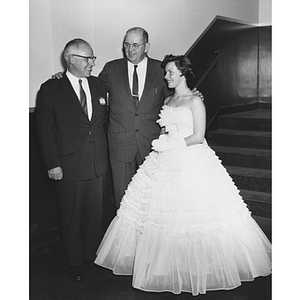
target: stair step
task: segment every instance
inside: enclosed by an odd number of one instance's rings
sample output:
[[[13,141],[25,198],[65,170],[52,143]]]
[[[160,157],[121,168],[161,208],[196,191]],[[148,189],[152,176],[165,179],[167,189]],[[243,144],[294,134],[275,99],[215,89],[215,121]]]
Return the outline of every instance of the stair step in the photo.
[[[272,116],[272,114],[271,109],[258,109],[254,110],[250,110],[239,112],[224,115],[218,116],[222,118],[227,118],[246,119],[254,119],[252,120],[261,119],[270,120]]]
[[[258,110],[253,110],[242,112],[234,113],[226,115],[221,115],[218,119],[220,128],[226,129],[230,129],[262,131],[271,131],[271,109],[256,109]]]
[[[266,131],[254,131],[238,130],[220,129],[219,129],[208,132],[208,140],[211,145],[222,146],[235,147],[246,148],[267,149],[271,149],[271,133]]]
[[[216,153],[221,160],[224,165],[230,166],[251,167],[261,169],[271,169],[271,150],[265,149],[243,148],[234,147],[212,146],[212,148]]]
[[[240,190],[240,193],[244,200],[251,201],[255,201],[268,204],[271,204],[271,199],[272,197],[270,193],[247,190],[242,190],[244,189]]]
[[[235,183],[239,190],[249,190],[262,192],[271,193],[271,171],[269,170],[240,167],[230,166],[225,166],[228,172],[233,179]]]
[[[271,187],[272,177],[271,171],[272,163],[271,159],[272,153],[271,149],[272,141],[271,129],[272,125],[272,115],[270,107],[266,109],[260,108],[252,110],[242,111],[234,110],[237,112],[227,114],[219,115],[216,124],[220,129],[212,130],[207,132],[207,141],[211,147],[217,154],[238,188],[253,217],[268,237],[271,239],[271,214],[272,216]]]
[[[269,193],[253,191],[245,190],[240,190],[240,194],[247,205],[249,209],[252,213],[252,215],[263,217],[271,218],[272,211],[271,206],[271,194]]]

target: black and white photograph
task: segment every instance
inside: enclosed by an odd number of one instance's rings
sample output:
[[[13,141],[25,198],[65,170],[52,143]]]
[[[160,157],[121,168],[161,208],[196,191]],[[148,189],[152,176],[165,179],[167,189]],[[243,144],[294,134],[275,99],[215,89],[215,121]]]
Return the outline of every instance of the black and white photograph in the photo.
[[[280,194],[277,174],[283,174],[274,163],[274,154],[280,153],[280,147],[274,147],[274,132],[281,136],[280,144],[289,145],[291,133],[281,126],[289,121],[274,116],[274,107],[285,104],[282,113],[286,118],[286,109],[292,110],[288,100],[275,95],[274,86],[287,86],[278,79],[273,57],[279,54],[274,51],[273,0],[29,0],[25,5],[24,35],[14,28],[9,38],[20,36],[12,56],[20,58],[23,40],[28,43],[24,56],[28,61],[24,88],[11,87],[19,94],[25,109],[24,132],[11,128],[16,144],[10,154],[15,157],[24,147],[25,165],[20,167],[17,161],[8,167],[13,194],[21,192],[22,205],[9,203],[11,215],[18,206],[17,223],[5,218],[3,227],[12,223],[12,233],[4,240],[15,240],[8,265],[11,271],[5,273],[12,283],[4,299],[54,300],[138,300],[204,299],[217,300],[260,300],[283,299],[274,290],[282,284],[284,289],[295,281],[293,273],[281,269],[281,264],[291,268],[295,249],[295,238],[281,223],[295,229],[292,204],[295,199],[291,190]],[[27,169],[23,187],[16,180]],[[287,64],[293,53],[291,46],[284,58]],[[287,275],[292,280],[281,281],[276,274]],[[23,76],[20,67],[14,75],[20,80]],[[295,188],[296,175],[291,176],[291,189]],[[4,51],[2,59],[11,60],[9,52]],[[295,150],[294,135],[288,151]],[[288,37],[280,30],[280,36],[284,42]],[[284,251],[284,262],[276,256]],[[24,291],[15,284],[21,279]],[[284,166],[290,165],[292,157],[288,157]],[[14,112],[10,107],[9,121]],[[23,147],[20,136],[26,139]],[[276,237],[284,231],[284,238]]]

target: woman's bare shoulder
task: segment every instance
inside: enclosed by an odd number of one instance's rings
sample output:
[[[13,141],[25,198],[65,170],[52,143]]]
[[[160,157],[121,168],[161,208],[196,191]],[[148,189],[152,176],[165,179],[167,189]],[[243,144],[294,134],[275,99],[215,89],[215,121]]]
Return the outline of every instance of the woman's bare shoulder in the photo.
[[[193,109],[193,107],[201,109],[201,108],[204,109],[205,109],[204,101],[198,96],[192,96],[189,101],[191,109],[192,107]]]

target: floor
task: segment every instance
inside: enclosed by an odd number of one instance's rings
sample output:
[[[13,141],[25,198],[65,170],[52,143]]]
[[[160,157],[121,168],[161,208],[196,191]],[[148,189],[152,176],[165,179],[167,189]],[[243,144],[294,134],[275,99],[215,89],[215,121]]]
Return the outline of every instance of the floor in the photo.
[[[188,293],[183,293],[179,295],[175,295],[171,293],[161,293],[145,292],[132,288],[131,283],[131,276],[119,276],[113,275],[111,271],[95,265],[85,264],[83,271],[83,277],[82,281],[76,281],[69,277],[65,263],[62,249],[60,241],[57,241],[47,246],[31,251],[30,256],[30,300],[100,300],[109,300],[113,299],[128,300],[148,300],[196,299],[219,300],[267,300],[271,299],[271,275],[266,277],[260,277],[251,282],[246,282],[236,289],[227,291],[211,291],[204,295],[193,296]]]

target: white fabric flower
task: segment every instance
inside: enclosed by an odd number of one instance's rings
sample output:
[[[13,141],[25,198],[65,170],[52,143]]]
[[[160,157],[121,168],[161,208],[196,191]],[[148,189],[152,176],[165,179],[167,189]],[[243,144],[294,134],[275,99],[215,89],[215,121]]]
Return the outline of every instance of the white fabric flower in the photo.
[[[105,99],[102,97],[100,99],[99,97],[99,102],[101,105],[105,105],[106,103]]]

